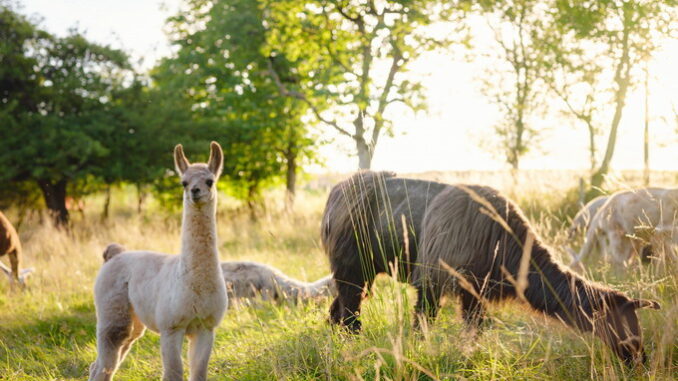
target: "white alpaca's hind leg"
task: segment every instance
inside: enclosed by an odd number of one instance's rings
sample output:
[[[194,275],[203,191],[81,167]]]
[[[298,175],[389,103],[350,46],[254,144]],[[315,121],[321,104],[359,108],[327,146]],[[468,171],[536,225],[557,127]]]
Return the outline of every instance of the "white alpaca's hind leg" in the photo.
[[[107,381],[111,380],[121,361],[120,354],[121,348],[130,336],[132,325],[130,320],[122,321],[113,322],[97,328],[97,350],[98,352],[97,359],[90,367],[90,381]]]
[[[108,293],[96,296],[97,300],[97,359],[90,367],[90,381],[111,380],[121,361],[120,353],[123,346],[128,340],[133,330],[133,325],[131,307],[127,295],[126,289],[122,289],[110,288]]]
[[[183,339],[185,332],[184,330],[169,330],[161,332],[161,350],[163,365],[163,381],[183,381],[183,366],[181,356]]]
[[[119,363],[123,362],[133,343],[144,334],[146,328],[137,317],[133,315],[132,318],[132,326],[131,330],[130,335],[124,343],[120,351],[120,358]]]
[[[202,381],[206,380],[207,370],[209,359],[210,357],[214,339],[214,332],[211,330],[200,330],[189,337],[190,339],[189,357],[190,361],[190,381]]]

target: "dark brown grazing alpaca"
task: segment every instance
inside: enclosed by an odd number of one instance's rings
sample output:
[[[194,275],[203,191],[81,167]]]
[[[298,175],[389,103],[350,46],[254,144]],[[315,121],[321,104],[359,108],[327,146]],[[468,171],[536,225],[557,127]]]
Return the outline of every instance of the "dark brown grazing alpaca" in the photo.
[[[394,173],[365,171],[356,174],[332,188],[325,208],[321,228],[322,244],[329,258],[338,294],[330,307],[330,322],[337,324],[342,324],[354,331],[361,329],[358,317],[362,300],[370,289],[376,275],[380,273],[392,274],[392,270],[396,268],[399,281],[408,282],[412,266],[417,256],[417,242],[424,213],[432,198],[445,188],[444,184],[420,180],[396,178]],[[402,231],[407,225],[407,235]]]
[[[0,213],[0,257],[7,255],[9,259],[11,269],[9,275],[14,282],[21,283],[20,278],[19,269],[22,249],[18,234],[10,222],[1,211]],[[2,267],[3,271],[7,271],[7,270],[0,262],[0,267]]]
[[[586,280],[554,261],[549,249],[542,244],[517,206],[487,186],[448,186],[432,200],[423,220],[418,263],[413,276],[418,289],[417,311],[435,318],[441,296],[447,294],[460,295],[463,318],[469,325],[480,325],[485,315],[484,302],[517,297],[516,285],[523,275],[524,298],[531,307],[584,332],[594,332],[622,359],[629,365],[645,361],[641,331],[635,309],[647,307],[659,309],[659,304],[653,301],[629,298],[621,293]],[[519,270],[525,245],[528,235],[535,237],[530,250],[530,261],[525,263],[528,272]],[[464,277],[468,282],[463,286],[456,276]]]

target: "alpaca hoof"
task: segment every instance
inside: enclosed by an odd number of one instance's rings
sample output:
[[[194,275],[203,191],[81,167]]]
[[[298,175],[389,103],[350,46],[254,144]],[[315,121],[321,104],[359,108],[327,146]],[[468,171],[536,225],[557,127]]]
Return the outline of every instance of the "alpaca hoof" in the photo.
[[[347,330],[349,332],[353,334],[357,334],[360,333],[362,327],[361,325],[361,321],[355,316],[351,316],[349,317],[344,319],[343,325]]]

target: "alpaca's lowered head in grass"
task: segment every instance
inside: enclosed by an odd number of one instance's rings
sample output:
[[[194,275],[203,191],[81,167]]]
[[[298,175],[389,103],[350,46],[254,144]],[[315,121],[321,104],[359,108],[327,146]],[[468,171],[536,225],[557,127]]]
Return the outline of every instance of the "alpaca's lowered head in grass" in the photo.
[[[27,277],[33,270],[32,268],[19,271],[22,253],[22,246],[17,232],[8,219],[0,211],[0,257],[6,255],[8,256],[11,268],[9,268],[0,262],[0,270],[6,274],[10,281],[10,285],[18,284],[22,287],[25,287],[25,281]]]

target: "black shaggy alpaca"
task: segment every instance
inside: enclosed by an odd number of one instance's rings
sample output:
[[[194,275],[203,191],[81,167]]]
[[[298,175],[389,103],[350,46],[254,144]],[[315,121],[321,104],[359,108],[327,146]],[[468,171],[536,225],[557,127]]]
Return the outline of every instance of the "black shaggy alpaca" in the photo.
[[[525,280],[523,294],[525,300],[533,308],[585,332],[593,331],[625,362],[631,364],[645,360],[636,309],[645,307],[660,308],[656,302],[629,298],[621,293],[585,280],[554,261],[548,249],[536,237],[532,243],[526,243],[529,235],[534,236],[534,232],[518,207],[491,188],[479,186],[448,186],[431,201],[423,220],[418,264],[413,276],[420,295],[416,311],[435,317],[441,295],[450,294],[460,295],[463,318],[471,325],[480,325],[484,316],[484,302],[517,297],[519,278]],[[529,251],[529,258],[521,274],[520,267],[526,247]],[[457,277],[463,277],[467,282],[460,282]]]
[[[523,253],[523,244],[528,234],[533,232],[518,208],[491,188],[474,186],[451,186],[435,182],[398,178],[390,172],[361,172],[335,186],[331,191],[325,208],[321,230],[322,241],[334,274],[337,295],[330,309],[330,321],[356,331],[360,329],[358,317],[362,300],[378,273],[397,274],[400,281],[414,282],[418,289],[417,310],[431,317],[436,315],[440,298],[445,293],[460,294],[465,320],[478,325],[484,316],[484,301],[516,297],[516,290],[511,281],[520,278],[518,270]],[[524,297],[532,307],[584,331],[595,331],[620,357],[629,362],[644,359],[640,330],[635,309],[645,307],[660,308],[656,302],[630,299],[620,293],[586,281],[555,263],[547,250],[536,237],[532,246]],[[459,287],[451,272],[462,274],[472,285],[469,291]],[[440,259],[447,265],[447,269],[441,267]]]

